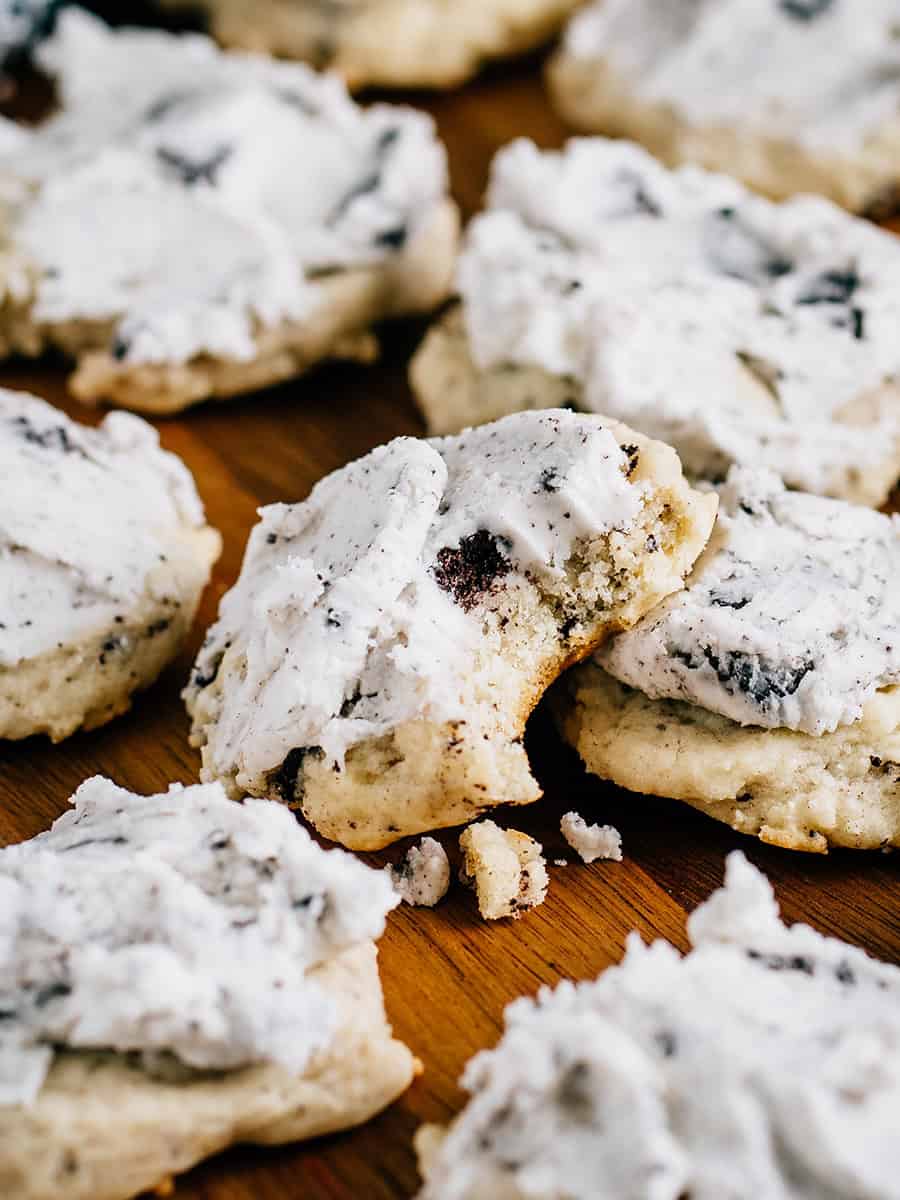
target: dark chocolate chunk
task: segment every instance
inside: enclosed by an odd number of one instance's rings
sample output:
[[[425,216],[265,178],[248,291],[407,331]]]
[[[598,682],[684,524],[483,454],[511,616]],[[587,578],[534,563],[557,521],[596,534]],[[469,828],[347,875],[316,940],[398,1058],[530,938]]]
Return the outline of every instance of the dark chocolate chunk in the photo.
[[[462,539],[457,548],[444,547],[438,553],[432,572],[438,585],[452,596],[455,602],[467,612],[483,599],[511,569],[511,563],[500,550],[501,540],[484,528]]]

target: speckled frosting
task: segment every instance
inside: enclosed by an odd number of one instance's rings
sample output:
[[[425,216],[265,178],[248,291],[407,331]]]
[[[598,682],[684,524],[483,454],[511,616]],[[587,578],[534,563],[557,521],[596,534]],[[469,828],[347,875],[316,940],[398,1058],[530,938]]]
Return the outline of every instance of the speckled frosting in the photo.
[[[737,852],[728,858],[726,882],[689,920],[690,952],[683,957],[665,941],[646,946],[633,933],[622,965],[606,971],[596,982],[562,985],[507,1008],[505,1033],[497,1048],[473,1058],[462,1080],[472,1098],[444,1136],[429,1128],[418,1135],[426,1182],[419,1200],[560,1200],[680,1199],[732,1200],[896,1200],[898,1167],[897,1120],[900,1101],[900,971],[803,925],[784,926],[768,881]]]
[[[654,699],[683,699],[742,724],[799,730],[818,735],[856,720],[877,690],[900,682],[900,518],[842,502],[790,492],[771,474],[733,468],[720,492],[720,509],[713,536],[681,593],[666,600],[638,624],[598,651],[597,661],[616,678]]]
[[[38,1093],[57,1049],[103,1049],[140,1055],[146,1070],[170,1075],[179,1068],[228,1070],[256,1062],[273,1062],[299,1073],[314,1053],[328,1044],[336,1023],[329,997],[305,973],[348,947],[381,935],[386,914],[399,901],[386,877],[341,851],[323,852],[284,807],[265,801],[229,802],[218,785],[172,788],[165,794],[142,798],[97,776],[83,784],[73,798],[74,807],[38,838],[0,851],[0,1105],[28,1104]]]
[[[134,29],[113,32],[81,10],[63,12],[54,37],[40,49],[40,62],[57,79],[63,110],[0,156],[0,188],[10,207],[12,238],[37,280],[6,280],[11,295],[32,286],[31,320],[54,329],[75,322],[113,327],[109,346],[114,358],[127,363],[184,363],[201,353],[244,362],[254,357],[256,331],[307,317],[323,300],[316,276],[389,261],[433,214],[446,191],[446,162],[429,118],[412,110],[378,104],[363,110],[351,102],[339,82],[298,65],[256,56],[221,53],[206,37]]]
[[[897,36],[900,7],[896,0],[806,0],[598,0],[575,15],[564,38],[564,51],[576,60],[602,59],[632,83],[644,102],[665,104],[696,125],[732,124],[795,140],[819,150],[854,149],[900,114],[900,41]]]
[[[470,352],[478,368],[537,367],[556,376],[570,376],[579,386],[578,405],[616,417],[676,447],[687,470],[699,477],[722,477],[732,462],[769,466],[793,486],[813,492],[845,495],[876,443],[884,454],[900,446],[898,403],[882,394],[900,370],[895,330],[900,319],[900,248],[895,239],[818,198],[804,197],[775,206],[732,180],[688,167],[670,172],[634,144],[596,139],[571,140],[562,152],[542,152],[523,139],[502,150],[493,163],[488,210],[471,223],[458,277]]]

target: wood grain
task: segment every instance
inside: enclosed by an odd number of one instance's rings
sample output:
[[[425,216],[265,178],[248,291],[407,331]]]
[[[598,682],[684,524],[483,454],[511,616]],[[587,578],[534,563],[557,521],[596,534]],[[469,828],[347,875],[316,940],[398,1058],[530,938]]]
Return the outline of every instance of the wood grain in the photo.
[[[425,1062],[426,1072],[397,1104],[363,1129],[301,1147],[270,1151],[238,1149],[200,1167],[178,1182],[181,1200],[271,1200],[302,1196],[317,1200],[395,1200],[415,1194],[417,1178],[410,1136],[421,1120],[446,1119],[462,1102],[456,1079],[470,1054],[496,1041],[504,1005],[516,996],[566,977],[590,977],[619,959],[629,930],[684,946],[684,914],[721,881],[724,855],[738,845],[769,873],[787,916],[849,939],[887,960],[900,961],[900,883],[897,857],[843,853],[815,859],[761,846],[674,802],[631,796],[586,777],[539,710],[529,730],[528,748],[547,795],[536,806],[509,814],[509,823],[540,838],[552,858],[568,857],[559,832],[559,816],[573,806],[590,818],[615,823],[624,835],[624,863],[552,866],[548,901],[519,921],[486,926],[478,919],[471,896],[458,886],[436,911],[402,909],[392,916],[380,950],[387,1002],[396,1031]],[[423,432],[405,380],[405,365],[423,326],[409,323],[386,333],[383,361],[374,368],[328,367],[301,381],[241,400],[203,408],[158,424],[164,445],[180,454],[194,471],[211,520],[223,532],[225,547],[188,648],[154,688],[138,698],[131,712],[108,727],[52,747],[43,738],[0,746],[0,844],[35,835],[64,810],[70,792],[88,775],[100,772],[141,793],[195,780],[199,761],[187,742],[187,719],[178,697],[189,663],[222,593],[234,581],[258,504],[302,499],[319,477],[394,435]],[[489,74],[453,96],[404,98],[433,112],[450,153],[454,191],[467,215],[478,206],[493,151],[515,136],[528,135],[545,147],[561,144],[565,131],[548,107],[539,82],[539,59]],[[66,399],[62,363],[6,365],[0,372],[0,384],[33,390],[83,420],[98,417]],[[398,847],[372,861],[398,857]],[[455,837],[443,837],[453,855]]]

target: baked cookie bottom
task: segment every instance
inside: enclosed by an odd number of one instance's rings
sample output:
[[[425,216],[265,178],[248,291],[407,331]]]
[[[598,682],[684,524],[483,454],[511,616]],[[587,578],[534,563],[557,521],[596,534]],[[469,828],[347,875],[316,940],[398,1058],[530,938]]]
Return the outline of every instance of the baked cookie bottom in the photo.
[[[190,686],[184,695],[192,721],[192,743],[202,748],[204,781],[220,781],[234,798],[246,794],[282,799],[299,807],[320,833],[354,850],[377,850],[404,836],[465,823],[498,804],[528,804],[540,796],[522,741],[527,718],[549,685],[569,666],[590,654],[605,638],[632,625],[681,584],[708,539],[718,503],[714,496],[693,491],[684,479],[678,458],[670,448],[637,434],[615,421],[602,421],[620,444],[629,444],[635,458],[630,482],[648,482],[651,490],[641,515],[629,533],[611,532],[584,544],[556,594],[524,576],[508,582],[479,614],[482,625],[480,650],[460,674],[459,692],[447,701],[461,719],[435,720],[427,712],[350,746],[339,769],[316,746],[296,746],[280,765],[263,775],[243,770],[239,750],[219,743],[216,725],[230,678],[241,678],[246,664],[237,644],[226,650],[213,680],[202,687]]]
[[[630,83],[602,59],[576,58],[560,49],[547,65],[546,80],[553,104],[566,121],[581,132],[623,137],[639,142],[669,167],[689,163],[736,177],[750,187],[778,201],[802,193],[822,194],[848,210],[883,220],[900,212],[900,121],[890,122],[868,139],[858,153],[850,155],[815,150],[796,142],[734,126],[692,125],[666,104],[645,102],[638,97]]]
[[[199,1074],[172,1082],[155,1079],[121,1055],[64,1051],[59,1054],[33,1107],[0,1107],[0,1195],[9,1200],[121,1200],[168,1183],[173,1176],[234,1143],[280,1144],[318,1136],[360,1124],[384,1108],[409,1086],[417,1067],[409,1048],[393,1038],[385,1014],[374,943],[367,943],[348,951],[311,973],[340,1005],[341,1020],[330,1048],[313,1059],[302,1076],[295,1077],[279,1066],[261,1065],[222,1074]]]
[[[259,389],[300,375],[322,360],[336,358],[369,362],[378,357],[378,343],[371,326],[387,318],[429,312],[449,295],[459,233],[459,215],[456,206],[448,200],[437,207],[430,221],[415,233],[404,250],[377,267],[343,270],[319,278],[320,301],[307,318],[257,330],[255,356],[247,362],[202,355],[182,364],[133,363],[115,358],[109,350],[114,327],[108,322],[75,321],[45,326],[30,318],[33,288],[23,290],[22,281],[34,276],[34,266],[8,252],[0,262],[0,355],[19,353],[34,356],[53,346],[77,360],[69,385],[75,397],[88,404],[108,402],[142,413],[160,415],[173,414],[204,400],[219,399]]]
[[[560,731],[581,757],[588,771],[631,791],[681,800],[744,833],[784,848],[823,853],[831,846],[868,850],[900,845],[900,687],[883,689],[867,704],[861,720],[819,737],[800,732],[741,726],[727,718],[682,701],[653,700],[617,681],[592,662],[572,673],[553,693],[552,704]]]
[[[558,32],[578,6],[579,0],[379,0],[354,7],[322,4],[309,0],[261,0],[249,6],[244,0],[201,0],[209,15],[212,34],[225,46],[307,61],[317,67],[337,71],[354,90],[367,86],[449,88],[462,84],[490,60],[517,55],[537,47]],[[162,0],[169,8],[197,8],[196,0]]]
[[[81,728],[93,730],[129,709],[134,692],[150,686],[179,650],[190,629],[211,569],[221,550],[220,534],[209,527],[184,534],[170,549],[166,565],[155,572],[140,602],[130,610],[123,608],[123,620],[80,642],[74,642],[8,667],[0,667],[0,738],[19,739],[44,732],[56,743]]]
[[[570,376],[554,376],[540,368],[509,364],[481,370],[472,358],[460,304],[455,306],[439,318],[428,332],[410,364],[410,382],[430,435],[454,434],[469,426],[482,424],[519,411],[561,407],[590,412],[581,383]],[[834,465],[825,495],[874,508],[885,503],[900,475],[900,434],[895,440],[882,439],[865,464]],[[834,417],[836,422],[856,430],[877,424],[885,414],[900,409],[900,387],[886,386],[869,395],[861,395]],[[709,465],[683,458],[686,473],[703,477]],[[751,405],[759,385],[747,371],[746,398]],[[772,408],[769,394],[758,396],[762,412]],[[717,473],[724,475],[730,464],[724,460],[715,464]],[[774,433],[768,443],[778,450],[778,443]],[[789,430],[785,437],[796,440],[798,434]],[[655,436],[665,438],[663,431],[653,431]]]

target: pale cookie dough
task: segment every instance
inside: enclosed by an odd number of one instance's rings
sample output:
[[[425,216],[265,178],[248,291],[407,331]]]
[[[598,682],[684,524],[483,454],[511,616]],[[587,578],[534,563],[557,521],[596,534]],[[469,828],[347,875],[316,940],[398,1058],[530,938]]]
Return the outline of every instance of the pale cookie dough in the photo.
[[[500,829],[492,820],[482,820],[466,828],[460,836],[460,845],[464,858],[461,876],[463,883],[475,889],[480,915],[486,920],[520,917],[523,912],[544,902],[549,883],[549,879],[540,843],[520,831]]]
[[[222,541],[208,524],[190,472],[176,456],[160,449],[156,430],[139,418],[125,413],[110,414],[96,430],[82,426],[34,396],[0,389],[0,478],[4,481],[0,512],[0,738],[21,738],[44,732],[57,742],[80,727],[95,728],[128,709],[134,692],[151,684],[177,653],[188,633]]]
[[[418,1200],[690,1200],[897,1200],[900,1168],[900,970],[805,925],[784,925],[769,882],[737,852],[727,859],[725,886],[698,908],[687,921],[691,950],[684,956],[662,939],[648,946],[632,933],[623,963],[586,983],[565,982],[506,1008],[504,1035],[496,1048],[476,1055],[461,1079],[471,1099],[447,1129],[425,1125],[416,1137],[425,1183]]]
[[[679,586],[709,536],[718,500],[686,486],[675,452],[604,419],[561,411],[517,415],[453,438],[431,441],[401,437],[321,480],[305,503],[265,507],[250,538],[240,578],[224,598],[185,692],[194,743],[202,748],[204,779],[220,779],[231,794],[268,795],[296,804],[320,833],[355,849],[376,849],[408,834],[465,823],[497,803],[529,803],[540,795],[521,740],[527,717],[553,678],[615,631],[628,627]]]
[[[83,401],[108,400],[143,411],[165,413],[295,376],[325,357],[371,359],[378,353],[371,326],[386,317],[431,310],[447,294],[456,246],[457,213],[447,194],[446,156],[429,117],[410,109],[381,104],[363,110],[351,101],[339,81],[318,76],[305,66],[219,51],[207,38],[145,30],[112,31],[83,11],[69,10],[38,55],[61,89],[62,110],[33,131],[21,131],[10,148],[0,138],[0,199],[5,210],[0,251],[0,353],[38,354],[52,346],[77,359],[71,389]]]
[[[572,811],[563,815],[560,825],[560,830],[569,846],[573,848],[584,862],[590,864],[599,859],[615,861],[622,861],[621,835],[615,827],[608,825],[588,824],[580,814]]]
[[[776,206],[732,180],[687,167],[671,173],[636,145],[597,138],[572,140],[560,152],[543,152],[522,139],[501,151],[493,163],[487,210],[470,224],[457,273],[461,304],[436,324],[413,361],[410,379],[431,432],[447,433],[519,410],[557,406],[604,412],[675,446],[689,475],[721,479],[732,462],[770,467],[795,488],[879,506],[900,475],[900,351],[895,333],[900,316],[900,241],[818,198],[804,197]]]
[[[373,943],[397,899],[386,878],[343,853],[321,851],[285,808],[262,801],[234,804],[218,786],[174,787],[165,795],[139,798],[97,777],[79,788],[71,811],[38,839],[0,851],[0,1060],[0,1193],[8,1200],[123,1200],[156,1186],[236,1141],[280,1144],[361,1123],[396,1097],[410,1083],[415,1063],[406,1047],[393,1039],[385,1017]]]
[[[443,899],[449,889],[451,873],[447,855],[441,843],[430,837],[425,837],[410,847],[399,864],[387,868],[392,884],[404,903],[415,906],[433,907]]]
[[[682,799],[743,831],[794,849],[825,851],[829,844],[867,849],[900,842],[900,519],[832,500],[787,492],[773,476],[733,469],[721,493],[720,513],[714,533],[680,596],[668,599],[634,628],[600,649],[593,663],[574,672],[557,693],[557,710],[564,733],[591,771],[632,790]]]
[[[634,138],[671,165],[689,161],[731,174],[776,199],[803,192],[818,192],[855,211],[884,215],[896,212],[900,198],[900,45],[897,35],[900,4],[890,0],[740,0],[596,0],[575,15],[547,72],[551,95],[561,114],[580,130]]]
[[[212,33],[225,45],[303,60],[338,73],[352,87],[453,88],[465,82],[487,62],[520,54],[539,46],[559,31],[581,0],[257,0],[252,4],[239,0],[161,0],[169,8],[207,9]]]

